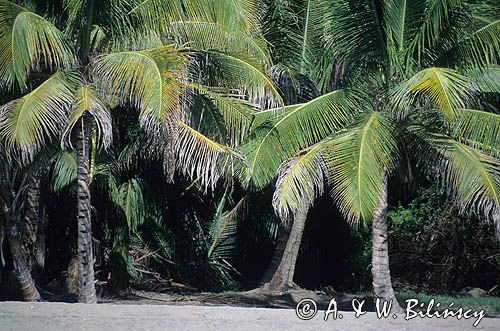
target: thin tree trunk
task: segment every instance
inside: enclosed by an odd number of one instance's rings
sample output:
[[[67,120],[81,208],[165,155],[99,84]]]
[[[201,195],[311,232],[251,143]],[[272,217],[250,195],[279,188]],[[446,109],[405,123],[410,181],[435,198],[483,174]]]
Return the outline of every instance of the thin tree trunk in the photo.
[[[282,292],[291,287],[294,287],[293,279],[294,275],[295,267],[299,251],[307,217],[307,210],[303,209],[294,215],[294,219],[281,261],[272,278],[268,285],[264,286],[271,291],[276,292]]]
[[[11,252],[14,269],[14,272],[18,280],[23,297],[25,301],[41,301],[41,297],[35,285],[35,283],[31,275],[31,270],[23,253],[21,233],[18,227],[17,221],[10,220],[12,221],[9,227],[8,239]]]
[[[36,239],[34,245],[33,260],[34,258],[32,269],[35,279],[39,280],[43,272],[45,265],[45,250],[46,252],[45,236],[46,218],[44,212],[42,212],[39,218],[39,223],[38,225]]]
[[[388,249],[387,214],[388,203],[387,200],[387,177],[384,176],[382,184],[382,191],[379,199],[379,203],[374,212],[374,217],[372,225],[372,283],[375,296],[385,300],[392,300],[392,312],[401,312],[402,310],[396,299],[392,285],[390,273]]]
[[[290,226],[280,226],[278,232],[277,238],[277,242],[275,250],[269,265],[264,274],[261,280],[262,285],[270,282],[273,276],[278,268],[283,257],[284,252],[286,248],[287,243],[290,233]]]
[[[77,184],[78,192],[77,209],[78,231],[78,280],[79,302],[86,303],[97,303],[94,278],[92,241],[91,222],[91,213],[89,181],[89,140],[90,136],[87,124],[83,117],[78,122],[77,135]]]
[[[34,261],[34,251],[38,232],[40,217],[39,213],[40,207],[40,190],[41,180],[39,172],[35,172],[29,177],[26,193],[26,202],[23,215],[22,229],[24,234],[22,238],[24,242],[24,254],[28,265],[31,271]]]

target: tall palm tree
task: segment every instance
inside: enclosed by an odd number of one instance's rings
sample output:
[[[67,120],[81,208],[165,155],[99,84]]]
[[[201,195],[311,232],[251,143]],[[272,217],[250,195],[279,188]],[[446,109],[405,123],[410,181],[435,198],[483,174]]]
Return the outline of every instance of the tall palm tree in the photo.
[[[0,135],[11,150],[19,149],[27,159],[33,157],[45,143],[56,138],[64,131],[63,144],[71,146],[71,136],[76,139],[78,174],[78,225],[79,301],[95,303],[90,204],[90,181],[93,150],[99,146],[107,147],[111,142],[109,110],[119,105],[136,108],[140,112],[139,121],[146,131],[157,136],[164,147],[165,167],[171,175],[177,165],[182,172],[201,178],[203,185],[214,186],[220,174],[221,155],[234,154],[232,149],[216,142],[190,126],[189,103],[194,95],[215,107],[230,128],[224,137],[234,146],[246,136],[254,107],[278,106],[281,98],[266,73],[268,62],[265,44],[260,34],[257,16],[259,8],[254,1],[242,0],[228,2],[219,0],[201,1],[194,0],[184,1],[137,0],[115,1],[74,0],[23,2],[24,7],[13,1],[0,0],[0,80],[2,87],[28,93],[2,107],[0,124]],[[32,71],[43,72],[39,79],[28,80]],[[46,13],[46,17],[35,13]]]
[[[439,175],[465,208],[473,206],[490,217],[498,219],[498,156],[490,151],[498,149],[498,115],[488,112],[481,100],[482,91],[499,93],[492,77],[499,54],[498,33],[499,22],[491,3],[480,5],[473,2],[455,1],[332,1],[328,2],[308,0],[309,16],[312,8],[324,8],[313,15],[322,19],[314,25],[325,52],[331,54],[330,61],[340,61],[342,75],[340,81],[344,89],[334,91],[303,104],[288,106],[283,114],[275,116],[263,112],[250,141],[240,148],[248,157],[250,168],[246,178],[253,187],[260,188],[269,183],[280,169],[273,203],[282,219],[294,221],[282,261],[269,285],[271,289],[280,290],[293,285],[293,267],[304,225],[306,210],[323,191],[326,178],[341,212],[354,224],[363,221],[372,223],[372,272],[375,295],[387,299],[394,299],[387,250],[387,182],[400,156],[419,147],[423,152],[416,156],[428,156],[418,162],[419,166],[427,165],[430,173]],[[312,71],[311,76],[332,75],[320,66],[319,71]],[[470,111],[467,107],[482,108],[487,111]],[[475,165],[466,167],[465,159]],[[439,65],[455,69],[432,67]],[[472,73],[480,68],[479,76]],[[317,80],[320,90],[325,87]]]

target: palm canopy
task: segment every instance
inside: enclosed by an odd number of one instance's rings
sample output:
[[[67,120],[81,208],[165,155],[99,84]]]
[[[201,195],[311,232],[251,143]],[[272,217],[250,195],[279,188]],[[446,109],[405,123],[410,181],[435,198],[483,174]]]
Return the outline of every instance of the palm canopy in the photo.
[[[217,157],[204,158],[202,154],[213,155],[226,154],[233,160],[241,160],[232,151],[247,134],[255,108],[281,107],[281,97],[267,74],[270,64],[259,24],[259,9],[255,1],[239,0],[230,2],[217,0],[206,1],[112,0],[74,0],[23,2],[0,0],[0,81],[3,87],[18,91],[31,91],[28,95],[2,108],[1,127],[2,140],[14,146],[35,152],[48,140],[56,138],[63,127],[68,138],[77,120],[84,116],[91,116],[96,124],[104,147],[110,143],[110,125],[109,109],[120,105],[138,109],[141,126],[147,131],[154,131],[159,123],[164,126],[162,140],[175,140],[181,136],[180,143],[171,144],[184,161],[190,156],[194,159],[181,165],[181,170],[187,174],[200,174],[202,168],[197,162],[213,161],[204,176],[213,172]],[[61,79],[50,78],[45,82],[38,82],[53,71],[80,72],[71,88]],[[49,107],[43,107],[43,101],[50,88]],[[200,153],[187,153],[195,147],[202,148]],[[27,80],[34,71],[38,72],[36,79]],[[208,120],[205,109],[210,109],[212,121]],[[214,123],[221,129],[216,132],[211,128]],[[63,15],[53,15],[59,8]],[[35,12],[46,13],[43,17]],[[216,37],[206,39],[209,34]],[[27,129],[14,129],[22,126]]]
[[[331,188],[333,197],[346,217],[354,222],[371,220],[384,178],[394,169],[402,149],[416,150],[416,143],[423,152],[414,157],[423,157],[417,164],[426,168],[429,174],[439,177],[464,208],[478,207],[474,210],[498,220],[499,211],[498,188],[499,172],[497,147],[500,121],[497,114],[488,112],[488,95],[499,93],[498,85],[494,81],[499,51],[497,15],[493,2],[481,4],[469,1],[416,1],[392,0],[368,2],[332,1],[326,2],[307,0],[309,11],[321,4],[330,8],[313,14],[322,16],[321,24],[314,25],[323,40],[321,47],[341,63],[342,69],[335,74],[350,70],[349,79],[341,79],[345,91],[364,90],[364,96],[357,101],[358,116],[354,115],[340,127],[333,124],[342,119],[337,112],[331,117],[315,115],[314,120],[288,115],[300,108],[300,104],[288,106],[284,113],[275,117],[267,116],[253,130],[253,139],[242,147],[251,162],[254,154],[266,149],[259,145],[268,146],[272,152],[258,160],[262,163],[258,168],[267,170],[250,172],[250,180],[264,187],[273,179],[279,166],[277,186],[273,202],[278,213],[284,220],[302,208],[307,208],[325,189],[325,180]],[[306,73],[315,79],[321,89],[321,75],[331,76],[332,72],[318,61]],[[417,140],[411,128],[415,126],[425,132],[431,131],[438,135],[421,134]],[[287,126],[295,130],[281,135],[276,134],[287,118]],[[331,113],[332,106],[323,104],[320,112]],[[301,62],[289,55],[288,61]],[[273,143],[266,143],[267,137],[273,137]]]

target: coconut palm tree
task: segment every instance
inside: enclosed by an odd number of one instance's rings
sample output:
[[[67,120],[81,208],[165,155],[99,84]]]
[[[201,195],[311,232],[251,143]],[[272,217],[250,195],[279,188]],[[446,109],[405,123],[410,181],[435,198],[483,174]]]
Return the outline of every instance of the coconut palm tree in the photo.
[[[499,50],[498,37],[499,22],[491,3],[483,4],[461,1],[333,1],[327,2],[310,0],[308,4],[307,17],[321,17],[319,21],[308,28],[314,28],[326,53],[331,54],[330,61],[341,65],[339,70],[330,71],[313,61],[310,77],[341,75],[335,78],[343,89],[333,91],[303,104],[288,106],[283,114],[276,116],[263,111],[251,138],[241,149],[247,155],[250,166],[246,179],[250,185],[258,189],[266,185],[279,173],[273,204],[282,219],[294,221],[281,263],[268,286],[274,290],[282,290],[293,285],[293,272],[308,208],[317,196],[323,193],[326,179],[338,207],[352,224],[372,222],[372,271],[375,296],[394,300],[387,250],[387,183],[398,160],[418,148],[419,166],[440,177],[464,208],[475,207],[477,211],[498,220],[498,155],[494,153],[498,148],[498,115],[489,112],[481,98],[487,93],[498,93],[498,85],[493,84]],[[325,80],[317,80],[319,88],[323,90]],[[315,13],[312,8],[323,8]]]
[[[139,121],[144,130],[157,136],[165,148],[165,168],[171,175],[176,166],[185,173],[200,178],[205,186],[214,186],[221,173],[221,155],[235,155],[232,149],[216,142],[190,126],[189,103],[195,98],[202,98],[205,104],[210,104],[229,126],[223,137],[235,145],[246,135],[254,107],[279,106],[280,96],[265,72],[268,65],[267,54],[258,23],[259,8],[253,1],[243,0],[227,2],[219,0],[203,1],[192,0],[186,1],[135,0],[115,1],[74,0],[23,2],[23,6],[14,1],[0,0],[0,81],[3,88],[27,94],[1,107],[0,136],[10,150],[20,150],[26,159],[32,159],[45,144],[63,134],[63,146],[73,146],[71,137],[76,139],[75,147],[77,151],[79,296],[80,302],[95,302],[90,205],[90,179],[96,146],[107,147],[111,142],[110,109],[121,105],[139,110]],[[41,72],[35,79],[33,72]],[[231,169],[229,161],[223,165]]]

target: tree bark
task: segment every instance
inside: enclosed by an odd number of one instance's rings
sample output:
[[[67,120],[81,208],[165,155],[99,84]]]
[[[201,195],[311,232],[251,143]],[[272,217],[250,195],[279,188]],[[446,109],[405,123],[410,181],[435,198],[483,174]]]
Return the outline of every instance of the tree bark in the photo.
[[[282,258],[269,284],[264,285],[271,291],[276,292],[282,292],[291,287],[295,286],[293,282],[295,267],[301,243],[301,241],[307,217],[307,209],[303,209],[294,214],[294,219]]]
[[[91,221],[91,206],[89,182],[89,164],[90,136],[87,123],[83,117],[79,121],[77,131],[77,188],[78,192],[77,205],[78,237],[78,250],[77,254],[78,258],[78,280],[79,302],[84,303],[97,303],[94,276],[92,240]]]
[[[269,265],[264,274],[261,280],[261,284],[263,285],[270,282],[273,276],[277,270],[283,257],[284,252],[286,248],[287,243],[290,233],[290,226],[280,226],[278,231],[276,247],[273,255]]]
[[[22,248],[22,241],[21,232],[16,221],[11,220],[11,223],[9,227],[8,239],[11,252],[14,269],[14,272],[18,280],[21,292],[25,301],[41,301],[41,297],[35,285],[35,283],[31,275],[31,269],[28,264]]]
[[[45,255],[45,239],[43,230],[42,218],[40,214],[40,201],[41,177],[39,172],[37,171],[30,177],[26,191],[26,204],[24,210],[23,221],[22,225],[23,229],[23,242],[25,243],[24,247],[26,248],[25,255],[29,267],[33,272],[34,279],[38,279],[43,269],[43,258]]]
[[[376,298],[380,298],[384,300],[392,300],[392,312],[401,312],[402,310],[397,301],[393,290],[390,272],[388,248],[387,213],[388,204],[387,199],[387,177],[384,176],[382,183],[382,190],[379,199],[379,203],[374,212],[374,216],[372,226],[372,280],[373,290]]]

